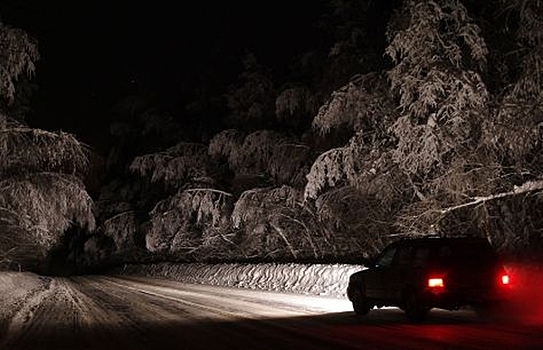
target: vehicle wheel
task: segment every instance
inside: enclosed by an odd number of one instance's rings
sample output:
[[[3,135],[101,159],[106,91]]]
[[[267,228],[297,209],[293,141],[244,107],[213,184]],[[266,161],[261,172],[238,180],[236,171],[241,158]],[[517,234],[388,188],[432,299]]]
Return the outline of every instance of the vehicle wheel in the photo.
[[[357,301],[356,300],[352,302],[353,304],[353,308],[356,314],[361,315],[365,315],[369,313],[370,309],[369,303]]]
[[[354,312],[359,315],[367,315],[372,307],[369,302],[364,292],[358,291],[352,301]]]
[[[427,314],[431,308],[426,305],[425,304],[419,293],[413,290],[409,290],[404,293],[403,302],[403,308],[405,311],[406,315],[411,321],[416,322],[421,322],[426,318]]]

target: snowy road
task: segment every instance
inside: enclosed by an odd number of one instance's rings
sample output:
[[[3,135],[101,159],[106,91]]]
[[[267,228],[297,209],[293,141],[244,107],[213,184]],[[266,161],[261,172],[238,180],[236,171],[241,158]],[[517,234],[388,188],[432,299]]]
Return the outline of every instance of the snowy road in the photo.
[[[40,278],[38,282],[3,282],[3,300],[0,324],[0,349],[234,349],[482,349],[490,348],[511,349],[538,349],[543,345],[543,329],[540,325],[517,322],[487,323],[480,321],[469,311],[456,312],[432,311],[428,321],[422,324],[409,324],[402,312],[396,309],[376,310],[366,317],[356,317],[350,310],[350,304],[345,300],[197,285],[190,285],[164,280],[141,278],[90,276],[65,279],[59,278],[52,279]],[[17,292],[17,287],[29,288],[30,292],[26,294]]]

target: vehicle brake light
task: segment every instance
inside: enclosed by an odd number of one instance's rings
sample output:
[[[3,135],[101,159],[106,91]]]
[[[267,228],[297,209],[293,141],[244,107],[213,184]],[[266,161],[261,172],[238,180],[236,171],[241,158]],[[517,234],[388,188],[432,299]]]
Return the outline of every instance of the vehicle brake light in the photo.
[[[442,278],[429,278],[428,281],[428,286],[432,288],[443,288],[444,286],[444,282]]]
[[[501,274],[501,281],[502,285],[509,285],[510,281],[510,279],[508,275],[507,274],[503,274],[502,276]]]

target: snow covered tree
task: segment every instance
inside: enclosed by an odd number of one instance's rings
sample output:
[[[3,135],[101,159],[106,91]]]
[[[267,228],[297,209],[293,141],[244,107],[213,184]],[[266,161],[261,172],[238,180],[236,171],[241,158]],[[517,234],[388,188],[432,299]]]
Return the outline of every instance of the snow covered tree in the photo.
[[[62,132],[56,133],[31,128],[2,116],[0,120],[0,136],[1,142],[0,153],[5,161],[0,168],[0,204],[2,227],[2,234],[0,238],[0,250],[12,257],[13,262],[24,264],[41,260],[59,243],[64,233],[72,224],[92,230],[94,226],[94,217],[92,211],[92,201],[86,191],[82,179],[87,166],[87,149],[71,135]],[[21,257],[19,251],[25,252]]]
[[[318,97],[307,87],[302,84],[288,84],[278,96],[275,102],[275,112],[279,123],[292,132],[299,133],[304,133],[311,122],[311,119],[318,109]]]
[[[16,120],[24,120],[26,114],[30,109],[29,100],[36,87],[30,81],[34,74],[35,68],[35,62],[39,59],[39,55],[36,41],[25,32],[23,30],[6,25],[0,21],[0,113]]]
[[[315,242],[315,230],[308,227],[301,219],[301,191],[288,186],[272,188],[257,188],[245,191],[236,202],[232,215],[232,219],[234,227],[242,230],[242,238],[240,244],[240,248],[244,257],[248,258],[253,257],[279,259],[317,256],[321,253]]]
[[[210,140],[209,145],[182,142],[164,151],[137,157],[132,162],[131,169],[151,181],[165,186],[165,195],[150,212],[147,232],[145,238],[146,246],[149,251],[173,259],[190,259],[195,260],[245,258],[286,257],[277,252],[287,247],[291,239],[296,246],[294,255],[290,249],[288,256],[297,257],[304,254],[319,255],[320,249],[309,248],[312,241],[307,239],[304,244],[297,241],[300,227],[304,225],[298,218],[302,210],[301,201],[292,201],[287,193],[299,199],[305,182],[305,175],[312,159],[312,152],[308,147],[281,133],[269,130],[261,130],[245,135],[239,131],[230,128],[218,134]],[[258,240],[261,244],[251,247]],[[231,174],[228,180],[225,173]],[[255,199],[261,198],[263,203]],[[311,236],[311,231],[305,234]]]
[[[178,120],[157,103],[153,95],[139,87],[131,86],[131,94],[122,98],[114,104],[110,111],[112,119],[110,126],[111,145],[105,167],[104,184],[96,201],[96,217],[99,224],[95,234],[85,246],[87,260],[84,264],[92,263],[92,259],[107,259],[117,261],[124,259],[134,259],[138,256],[146,254],[144,224],[147,214],[158,201],[164,197],[165,187],[135,174],[130,169],[130,165],[137,156],[173,145],[181,139],[182,133]],[[150,171],[152,156],[138,158],[144,171]],[[106,254],[92,250],[107,245]],[[105,263],[108,261],[102,260],[93,263]]]
[[[329,101],[322,106],[313,122],[314,128],[324,134],[337,129],[351,130],[354,135],[346,145],[328,150],[319,156],[312,166],[305,191],[306,200],[315,201],[321,219],[353,234],[363,231],[356,224],[364,221],[364,229],[374,227],[373,232],[392,233],[398,230],[404,233],[421,234],[440,229],[458,234],[479,231],[475,234],[488,233],[502,224],[490,218],[500,208],[509,212],[513,206],[487,205],[519,194],[539,191],[539,181],[525,186],[511,179],[528,167],[511,160],[514,153],[498,149],[514,144],[520,135],[504,135],[515,131],[512,117],[508,124],[494,114],[494,99],[489,93],[483,80],[488,49],[480,29],[460,0],[407,0],[396,12],[389,23],[386,53],[392,60],[393,66],[387,72],[387,79],[376,73],[358,75],[352,78],[350,83],[333,92]],[[536,101],[537,73],[532,69],[529,76],[534,78],[530,86],[517,89],[532,96],[532,102]],[[525,152],[522,159],[537,159],[537,133],[531,132],[530,152]],[[358,211],[348,204],[351,198],[357,198]],[[537,131],[534,124],[516,129]],[[537,25],[524,20],[535,33]],[[383,217],[391,218],[387,224],[383,224]],[[380,237],[373,235],[373,242],[379,242]],[[522,100],[514,97],[515,102]]]
[[[89,149],[71,135],[63,132],[52,132],[32,128],[20,121],[15,120],[9,116],[9,107],[16,94],[18,78],[23,75],[31,77],[34,72],[34,63],[38,56],[36,44],[24,31],[0,24],[0,96],[5,102],[6,109],[0,116],[0,156],[3,160],[0,165],[0,261],[5,265],[12,266],[17,265],[35,269],[54,248],[58,246],[66,230],[73,225],[90,230],[94,228],[93,202],[86,191],[82,180],[87,169]]]
[[[484,206],[489,229],[493,234],[496,244],[523,257],[540,255],[543,250],[542,222],[543,162],[542,152],[543,137],[543,3],[535,0],[502,1],[502,16],[508,25],[508,33],[516,41],[504,51],[504,56],[510,57],[503,65],[507,64],[505,71],[510,72],[505,83],[495,98],[492,120],[485,125],[485,141],[492,146],[495,153],[499,156],[501,165],[505,168],[502,182],[505,191],[494,195],[496,204]]]
[[[309,78],[301,73],[276,92],[270,76],[248,54],[240,81],[226,95],[231,112],[230,127],[210,139],[209,146],[182,143],[165,151],[136,158],[132,164],[134,171],[169,188],[151,212],[146,242],[148,250],[177,257],[208,258],[213,251],[222,257],[235,255],[246,258],[317,258],[377,252],[394,233],[423,234],[435,229],[452,234],[473,233],[513,236],[515,218],[529,227],[539,212],[523,206],[516,198],[522,198],[536,206],[543,185],[540,181],[540,65],[539,2],[526,0],[511,2],[511,11],[519,14],[513,27],[522,48],[516,61],[510,58],[501,67],[488,69],[488,63],[495,64],[509,44],[500,46],[492,36],[491,47],[482,34],[495,36],[501,29],[497,28],[490,34],[480,27],[484,6],[471,1],[451,0],[404,0],[391,17],[391,2],[334,0],[335,18],[346,22],[331,24],[339,33],[328,58],[315,60],[328,66],[309,71],[319,73]],[[365,20],[371,23],[374,12],[381,18],[390,18],[386,33],[388,41],[375,39]],[[314,115],[311,133],[303,129],[309,115]],[[314,108],[331,90],[330,98],[318,109]],[[387,59],[378,61],[379,51],[384,51]],[[512,62],[518,63],[517,67],[504,67]]]
[[[521,72],[517,77],[511,73],[507,78],[514,84],[495,84],[495,78],[491,78],[496,95],[491,95],[483,79],[488,48],[479,28],[461,1],[446,0],[434,1],[407,1],[389,28],[390,44],[386,51],[396,64],[389,72],[390,81],[398,95],[401,114],[392,129],[398,141],[393,158],[408,177],[417,199],[406,206],[398,219],[398,226],[403,232],[423,233],[435,230],[444,234],[467,234],[486,235],[499,247],[505,251],[521,251],[532,245],[534,236],[540,236],[534,228],[541,224],[531,220],[539,215],[538,194],[543,187],[539,154],[541,135],[538,124],[541,84],[537,60],[541,59],[540,41],[541,35],[541,7],[538,1],[522,1],[509,3],[510,9],[518,11],[517,33],[519,41],[524,48],[520,66],[506,69],[510,72]],[[489,70],[504,78],[503,68]],[[532,223],[518,228],[517,222]],[[499,91],[499,86],[505,86],[505,91]]]
[[[305,176],[313,159],[313,153],[309,146],[298,140],[283,133],[270,130],[258,130],[245,136],[237,130],[229,129],[221,132],[211,139],[209,147],[210,155],[217,159],[222,157],[227,163],[229,168],[234,174],[233,182],[246,180],[250,178],[256,179],[252,183],[260,183],[260,187],[288,185],[300,188],[305,185]]]
[[[388,72],[392,88],[399,93],[401,116],[396,122],[393,129],[398,141],[395,158],[407,174],[423,178],[428,175],[433,176],[449,166],[449,159],[465,156],[479,140],[481,122],[488,114],[488,95],[478,70],[484,65],[487,48],[477,25],[470,18],[465,7],[457,0],[430,1],[424,0],[410,0],[405,2],[398,18],[392,22],[388,34],[391,41],[385,52],[393,59],[395,66]]]
[[[23,30],[6,25],[0,21],[0,97],[4,100],[4,104],[8,106],[14,102],[17,90],[17,79],[21,78],[24,76],[32,77],[35,70],[35,62],[39,59],[39,55],[36,41],[25,32]]]
[[[382,247],[388,234],[392,232],[394,221],[392,219],[411,192],[405,184],[405,178],[392,158],[393,138],[389,130],[397,118],[396,106],[386,78],[378,73],[370,73],[363,75],[357,75],[345,86],[333,92],[328,102],[321,107],[313,122],[313,127],[324,135],[335,129],[345,129],[354,134],[346,145],[326,151],[315,160],[308,175],[304,194],[306,201],[315,201],[316,214],[327,232],[339,242],[346,236],[351,243],[344,247],[344,253],[358,249],[364,252],[376,252]]]
[[[134,158],[131,166],[131,170],[152,181],[165,186],[167,190],[164,198],[155,203],[154,207],[149,214],[149,225],[145,238],[146,247],[150,252],[162,254],[165,256],[189,259],[204,259],[208,254],[216,254],[223,248],[231,243],[228,238],[229,216],[232,207],[231,194],[219,189],[217,184],[212,175],[212,163],[206,145],[182,142],[164,151],[150,154]]]
[[[511,68],[518,72],[516,79],[501,93],[497,106],[497,121],[491,125],[487,136],[503,157],[506,157],[508,163],[514,164],[531,173],[531,177],[538,176],[543,170],[543,158],[540,153],[543,136],[541,126],[543,122],[543,6],[539,1],[518,1],[507,2],[505,12],[512,17],[518,17],[518,24],[514,34],[517,40],[517,46],[514,51],[507,54],[517,56],[516,67]]]
[[[487,144],[482,141],[484,123],[490,118],[488,92],[481,75],[488,49],[479,28],[462,3],[457,0],[407,0],[391,23],[388,32],[390,43],[385,52],[393,59],[394,66],[388,73],[392,87],[399,97],[400,116],[391,128],[397,140],[397,145],[393,153],[394,160],[408,177],[419,200],[406,209],[406,221],[401,221],[403,231],[425,232],[439,220],[436,215],[420,216],[421,212],[434,213],[433,209],[460,203],[474,196],[490,195],[498,190],[501,169]]]

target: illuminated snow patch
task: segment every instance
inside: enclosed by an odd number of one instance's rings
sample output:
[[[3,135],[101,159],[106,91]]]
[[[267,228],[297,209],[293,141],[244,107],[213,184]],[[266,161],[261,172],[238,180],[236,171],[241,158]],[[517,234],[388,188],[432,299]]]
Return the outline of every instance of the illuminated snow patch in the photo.
[[[352,303],[346,299],[313,296],[288,293],[271,293],[266,295],[266,299],[272,304],[283,305],[290,305],[297,308],[311,312],[326,313],[332,313],[352,311]]]
[[[270,263],[262,264],[188,264],[161,263],[146,265],[127,265],[111,273],[123,275],[136,275],[169,279],[191,284],[201,284],[259,290],[314,295],[346,299],[346,290],[350,275],[363,269],[363,265],[337,264],[276,264]]]

